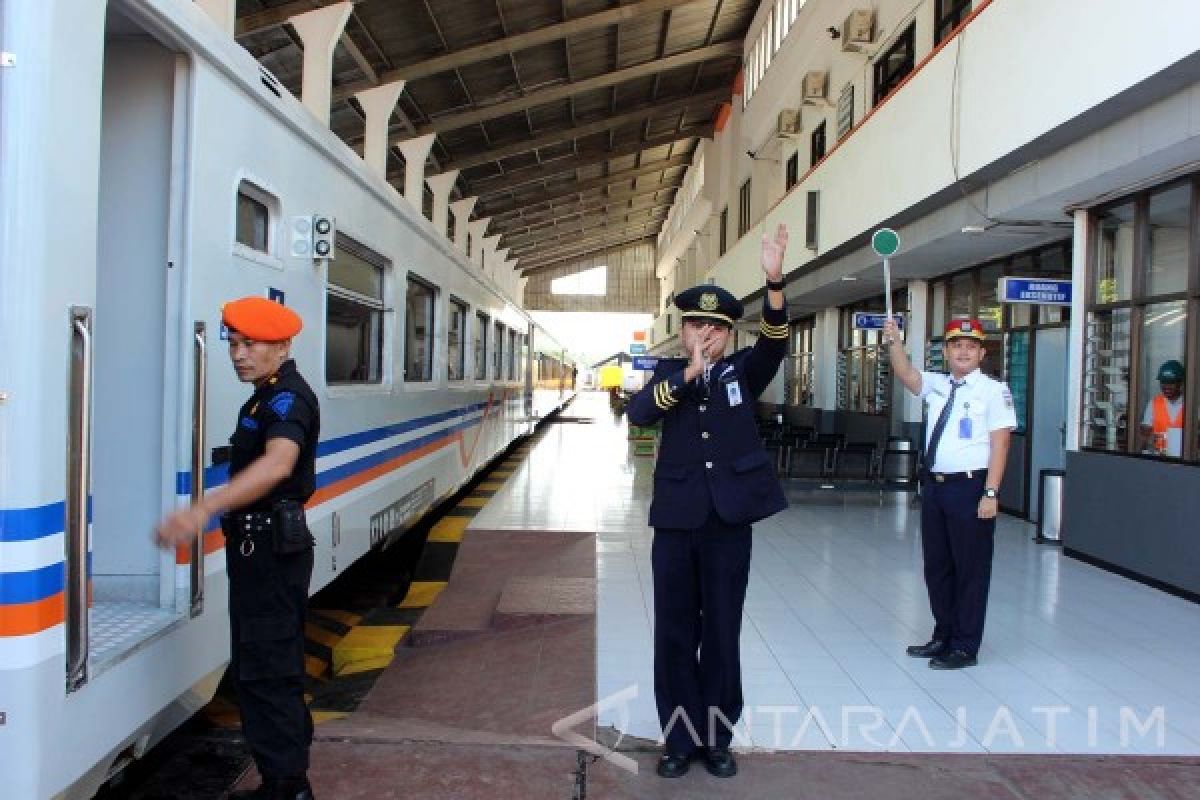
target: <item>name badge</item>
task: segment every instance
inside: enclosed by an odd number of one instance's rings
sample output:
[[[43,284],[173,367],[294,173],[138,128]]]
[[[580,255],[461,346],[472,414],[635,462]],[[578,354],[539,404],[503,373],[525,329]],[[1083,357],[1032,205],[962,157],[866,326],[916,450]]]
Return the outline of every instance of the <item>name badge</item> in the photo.
[[[972,419],[965,416],[959,419],[959,439],[971,439],[973,435]]]
[[[726,387],[728,402],[731,407],[739,405],[742,401],[739,383],[735,380],[726,384]]]

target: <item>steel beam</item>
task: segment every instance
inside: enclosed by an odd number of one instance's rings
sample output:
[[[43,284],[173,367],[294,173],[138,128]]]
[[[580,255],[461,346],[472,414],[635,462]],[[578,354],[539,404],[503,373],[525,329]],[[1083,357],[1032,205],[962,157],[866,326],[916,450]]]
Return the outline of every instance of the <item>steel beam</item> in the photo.
[[[460,50],[431,57],[384,73],[381,77],[384,81],[399,80],[414,80],[567,38],[574,35],[620,23],[642,15],[658,13],[690,3],[696,0],[645,0],[580,17]],[[349,96],[364,88],[353,83],[335,90],[335,100],[340,91]]]

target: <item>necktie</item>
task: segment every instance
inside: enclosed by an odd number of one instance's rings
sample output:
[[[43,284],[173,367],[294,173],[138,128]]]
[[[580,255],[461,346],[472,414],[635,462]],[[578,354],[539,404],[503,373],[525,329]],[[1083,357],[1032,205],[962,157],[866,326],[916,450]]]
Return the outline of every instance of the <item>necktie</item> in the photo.
[[[955,393],[966,381],[955,382],[951,380],[951,392],[936,422],[926,448],[924,461],[926,470],[933,470],[938,445],[949,419],[953,406]]]

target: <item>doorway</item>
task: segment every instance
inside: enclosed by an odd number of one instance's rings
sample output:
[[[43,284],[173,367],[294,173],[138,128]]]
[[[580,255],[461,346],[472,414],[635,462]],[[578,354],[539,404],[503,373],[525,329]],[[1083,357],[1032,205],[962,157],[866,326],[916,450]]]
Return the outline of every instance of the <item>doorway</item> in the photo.
[[[88,645],[93,670],[126,654],[176,619],[172,559],[165,559],[152,540],[153,529],[164,509],[174,504],[175,436],[167,434],[173,397],[167,393],[166,356],[178,352],[178,337],[168,319],[168,244],[172,204],[172,158],[174,137],[184,135],[175,121],[177,56],[111,8],[106,26],[99,189],[94,340],[91,561],[92,602]]]
[[[1037,329],[1035,333],[1032,405],[1030,416],[1029,490],[1030,504],[1027,517],[1034,522],[1038,521],[1040,485],[1039,477],[1042,469],[1061,469],[1065,467],[1065,444],[1067,397],[1067,351],[1068,329],[1063,327]]]

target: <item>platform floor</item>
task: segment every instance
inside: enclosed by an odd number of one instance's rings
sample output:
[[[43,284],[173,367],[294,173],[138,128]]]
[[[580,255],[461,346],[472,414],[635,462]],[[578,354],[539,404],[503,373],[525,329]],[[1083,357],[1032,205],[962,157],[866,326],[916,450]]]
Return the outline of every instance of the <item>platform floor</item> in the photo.
[[[813,750],[1200,755],[1200,697],[1195,684],[1200,655],[1200,606],[1063,556],[1058,548],[1032,542],[1033,526],[1006,515],[1000,519],[986,633],[978,667],[942,673],[904,655],[905,645],[926,641],[932,626],[922,575],[918,507],[904,494],[792,492],[790,509],[757,525],[742,641],[746,703],[740,745],[779,750]],[[624,417],[615,420],[602,393],[582,393],[566,414],[594,422],[553,424],[520,468],[471,523],[478,529],[595,531],[598,591],[597,678],[599,699],[623,695],[599,720],[631,736],[655,740],[659,731],[653,703],[651,532],[646,525],[654,459],[634,456],[625,436]]]
[[[496,470],[495,493],[466,527],[447,583],[354,713],[318,726],[309,775],[320,798],[451,798],[455,800],[780,797],[843,800],[957,800],[965,796],[1009,800],[1200,799],[1200,712],[1194,678],[1200,654],[1200,608],[1069,559],[1030,541],[1030,526],[1005,518],[1000,527],[988,632],[978,668],[943,674],[903,655],[903,646],[926,638],[930,625],[921,576],[917,515],[906,495],[795,494],[791,509],[757,526],[743,641],[747,714],[739,742],[741,771],[733,780],[714,779],[697,766],[682,780],[664,781],[653,773],[658,751],[652,680],[650,533],[645,524],[653,464],[635,455],[601,394],[583,393],[565,413],[569,420],[543,426],[518,465]]]

